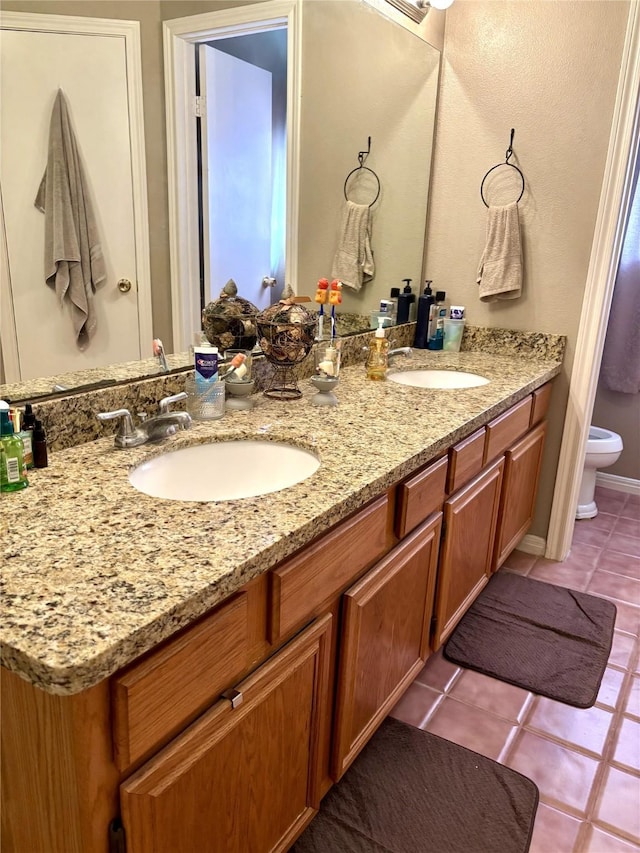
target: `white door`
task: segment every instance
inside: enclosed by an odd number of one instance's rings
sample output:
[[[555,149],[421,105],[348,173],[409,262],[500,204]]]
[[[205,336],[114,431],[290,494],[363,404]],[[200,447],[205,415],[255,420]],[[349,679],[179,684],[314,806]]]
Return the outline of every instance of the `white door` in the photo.
[[[91,32],[59,32],[60,16],[28,16],[56,21],[49,31],[8,28],[7,15],[3,15],[1,37],[0,130],[0,183],[5,224],[9,282],[4,274],[2,287],[10,290],[15,321],[14,329],[5,328],[9,318],[3,317],[3,340],[13,335],[16,343],[19,376],[9,369],[10,359],[5,359],[8,382],[108,365],[149,356],[151,340],[140,342],[141,328],[146,336],[151,323],[147,281],[139,282],[146,270],[144,255],[149,243],[135,247],[142,219],[136,181],[140,180],[139,168],[132,166],[132,156],[137,156],[130,93],[131,60],[125,38]],[[108,277],[94,297],[98,329],[84,352],[76,344],[68,306],[60,304],[53,289],[46,284],[44,270],[44,216],[33,204],[47,161],[49,121],[58,88],[64,91],[93,200]],[[144,318],[140,317],[137,283],[144,284]],[[132,283],[129,292],[121,292],[117,282],[122,279]],[[90,19],[65,19],[80,22]]]
[[[261,309],[269,306],[271,290],[262,285],[263,278],[271,276],[272,160],[272,76],[270,72],[207,45],[199,45],[200,83],[203,106],[202,129],[202,178],[205,286],[205,301],[217,299],[224,284],[231,278],[236,282],[239,294]]]

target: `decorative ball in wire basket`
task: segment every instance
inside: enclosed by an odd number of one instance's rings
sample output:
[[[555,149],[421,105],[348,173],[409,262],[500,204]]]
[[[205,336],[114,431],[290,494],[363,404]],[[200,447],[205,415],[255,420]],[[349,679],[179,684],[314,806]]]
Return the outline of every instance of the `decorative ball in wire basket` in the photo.
[[[207,340],[222,352],[228,349],[238,349],[251,350],[255,346],[257,339],[256,319],[258,314],[258,308],[251,302],[237,295],[237,286],[231,278],[224,287],[218,300],[208,303],[202,311],[202,327]]]
[[[293,302],[293,297],[289,296],[263,310],[257,317],[258,341],[259,345],[266,358],[276,366],[291,367],[303,361],[310,353],[314,342],[316,327],[316,318],[300,304]]]

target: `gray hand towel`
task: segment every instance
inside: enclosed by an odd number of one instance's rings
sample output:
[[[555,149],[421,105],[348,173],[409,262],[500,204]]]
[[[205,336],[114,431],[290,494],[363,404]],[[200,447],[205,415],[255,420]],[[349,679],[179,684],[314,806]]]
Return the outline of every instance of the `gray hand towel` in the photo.
[[[67,103],[62,90],[58,90],[50,121],[47,165],[34,204],[45,214],[45,278],[48,285],[54,288],[61,303],[66,299],[70,300],[73,326],[77,344],[82,350],[87,346],[96,329],[93,295],[98,285],[106,279],[106,270],[88,186],[71,122]]]
[[[521,294],[522,282],[522,255],[517,202],[504,206],[492,206],[488,209],[486,245],[479,265],[477,277],[480,300],[486,302],[518,298]]]
[[[361,289],[362,285],[372,279],[375,271],[371,242],[371,230],[370,211],[368,206],[346,201],[342,220],[338,247],[334,260],[332,270],[332,277],[341,281],[343,285],[357,291]]]

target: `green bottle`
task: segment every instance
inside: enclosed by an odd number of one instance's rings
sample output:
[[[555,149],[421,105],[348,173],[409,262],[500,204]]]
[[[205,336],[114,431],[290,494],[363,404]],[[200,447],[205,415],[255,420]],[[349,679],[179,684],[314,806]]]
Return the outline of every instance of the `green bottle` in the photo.
[[[0,410],[0,492],[16,491],[27,487],[28,483],[23,455],[23,444],[21,439],[14,435],[13,424],[9,416],[9,412],[5,410]]]

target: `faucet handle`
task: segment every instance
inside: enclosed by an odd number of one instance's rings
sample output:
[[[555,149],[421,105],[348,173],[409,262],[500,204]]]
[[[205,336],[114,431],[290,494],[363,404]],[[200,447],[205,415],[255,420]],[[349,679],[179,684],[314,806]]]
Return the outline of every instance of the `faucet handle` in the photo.
[[[115,438],[115,443],[116,447],[123,448],[135,446],[146,442],[146,436],[142,431],[134,427],[132,418],[130,412],[126,409],[119,409],[109,412],[102,412],[97,414],[97,418],[101,421],[119,419],[118,429]]]
[[[180,392],[176,394],[162,399],[161,399],[159,403],[159,413],[167,413],[171,404],[187,399],[187,395],[186,392]]]

